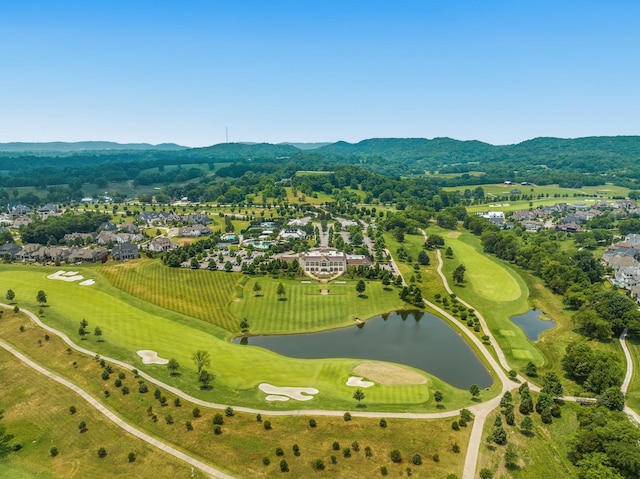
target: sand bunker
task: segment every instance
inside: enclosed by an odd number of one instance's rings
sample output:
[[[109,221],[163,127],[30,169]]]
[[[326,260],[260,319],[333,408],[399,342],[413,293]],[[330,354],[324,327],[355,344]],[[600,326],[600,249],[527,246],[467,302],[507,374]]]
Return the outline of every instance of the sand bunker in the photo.
[[[85,280],[83,276],[79,275],[77,271],[72,271],[66,272],[63,270],[61,270],[46,277],[52,280],[59,280],[69,282],[81,281],[79,284],[82,286],[89,286],[95,284],[95,281],[91,279]]]
[[[347,386],[358,387],[363,387],[365,388],[373,386],[375,383],[373,382],[364,380],[362,377],[352,376],[351,375],[346,383]]]
[[[268,401],[287,401],[289,398],[301,401],[307,401],[315,398],[312,396],[319,393],[318,389],[312,388],[286,387],[278,387],[266,383],[262,383],[258,386],[260,390],[268,395],[265,399]]]
[[[423,384],[427,383],[427,378],[423,375],[417,372],[403,367],[390,364],[380,363],[362,363],[354,368],[353,372],[363,377],[366,377],[378,383],[385,385],[408,385]]]
[[[159,357],[157,351],[147,350],[140,350],[136,353],[141,357],[143,364],[167,364],[169,361],[166,359]]]
[[[46,277],[52,280],[60,280],[68,282],[72,282],[84,280],[83,276],[77,274],[77,272],[66,272],[63,270],[61,270]]]

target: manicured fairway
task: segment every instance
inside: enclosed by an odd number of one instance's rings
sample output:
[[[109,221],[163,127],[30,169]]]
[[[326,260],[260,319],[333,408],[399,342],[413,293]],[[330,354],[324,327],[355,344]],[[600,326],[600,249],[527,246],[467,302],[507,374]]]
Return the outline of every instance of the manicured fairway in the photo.
[[[235,297],[235,288],[243,276],[224,272],[165,267],[159,260],[140,260],[123,263],[112,263],[101,267],[97,270],[106,277],[113,286],[145,301],[161,307],[203,320],[233,333],[238,329],[238,320],[229,312],[229,306]]]
[[[483,253],[479,238],[465,232],[450,232],[437,228],[430,228],[426,234],[438,234],[445,237],[445,246],[451,247],[454,253],[454,258],[446,258],[443,250],[443,271],[456,295],[464,299],[474,306],[483,316],[511,365],[517,369],[522,369],[530,360],[540,367],[547,363],[545,358],[535,344],[528,340],[523,331],[509,319],[513,315],[523,313],[529,308],[528,299],[529,292],[525,282],[509,265],[499,260],[488,257]],[[456,285],[452,279],[453,270],[460,264],[464,264],[467,269],[466,282],[462,285]],[[494,281],[502,286],[499,288],[493,286],[486,288],[484,283]],[[492,274],[486,275],[484,270],[489,270]]]
[[[470,233],[457,234],[448,233],[445,239],[446,245],[451,247],[455,255],[466,268],[465,276],[467,283],[466,287],[474,290],[476,294],[490,301],[505,302],[516,300],[522,296],[522,291],[514,273],[508,270],[488,256],[479,252],[471,243]]]
[[[41,288],[48,293],[48,305],[44,310],[44,321],[64,331],[83,345],[103,354],[122,359],[175,384],[191,394],[214,401],[278,409],[305,408],[344,408],[351,404],[352,388],[344,385],[352,370],[360,361],[344,359],[326,360],[298,360],[286,358],[262,349],[231,344],[226,340],[228,333],[206,322],[164,309],[126,294],[110,285],[94,268],[75,268],[86,277],[95,279],[96,285],[87,286],[45,279],[55,269],[21,265],[13,265],[0,268],[0,291],[12,288],[16,293],[16,303],[34,311],[40,309],[35,303],[36,292]],[[432,377],[428,384],[416,386],[376,386],[367,391],[370,407],[385,410],[434,410],[433,400],[429,391],[433,388],[442,389],[451,399],[450,407],[458,407],[468,403],[468,395]],[[262,381],[279,386],[314,387],[322,391],[313,400],[302,403],[280,403],[268,405],[257,387]],[[190,356],[197,350],[206,350],[212,354],[211,370],[217,375],[213,392],[200,391],[195,380],[194,366]],[[169,378],[166,367],[154,365],[143,366],[135,352],[141,349],[152,349],[164,358],[175,358],[182,365],[183,375],[173,379]],[[94,336],[89,335],[88,340],[81,341],[77,331],[82,318],[89,322],[89,333],[98,325],[102,329],[104,342],[97,342]]]
[[[636,338],[627,338],[627,345],[633,361],[634,372],[628,391],[626,401],[628,406],[638,412],[640,411],[640,340]]]

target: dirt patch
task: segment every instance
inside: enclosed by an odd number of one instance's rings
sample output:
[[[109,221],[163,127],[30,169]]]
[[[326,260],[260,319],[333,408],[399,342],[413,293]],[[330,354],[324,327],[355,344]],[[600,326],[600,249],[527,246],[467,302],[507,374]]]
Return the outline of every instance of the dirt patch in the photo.
[[[329,294],[329,290],[327,289],[321,289],[321,290],[320,294],[323,295],[327,295]]]
[[[461,233],[459,232],[449,232],[448,234],[447,232],[447,237],[450,238],[454,239],[459,237]]]
[[[423,384],[427,383],[427,378],[423,375],[417,372],[407,369],[403,367],[390,364],[380,363],[362,363],[354,368],[353,373],[383,385],[406,385]]]

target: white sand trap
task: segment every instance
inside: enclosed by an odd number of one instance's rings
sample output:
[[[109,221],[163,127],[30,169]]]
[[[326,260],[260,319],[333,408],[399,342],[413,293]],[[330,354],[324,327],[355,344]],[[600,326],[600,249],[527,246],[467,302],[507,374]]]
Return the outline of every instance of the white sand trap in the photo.
[[[89,286],[95,284],[95,281],[91,279],[90,279],[83,281],[78,284],[81,286]]]
[[[307,401],[313,399],[315,394],[319,393],[318,389],[312,388],[280,387],[275,386],[265,383],[261,383],[258,387],[263,392],[269,395],[266,400],[282,401],[285,396],[289,398],[301,401]],[[279,397],[274,400],[274,396]]]
[[[363,387],[365,388],[373,386],[375,383],[371,381],[366,381],[365,379],[364,381],[362,377],[351,376],[346,383],[347,386],[358,387]]]
[[[169,361],[166,359],[159,357],[156,351],[148,350],[140,350],[136,353],[141,357],[143,364],[167,364]]]
[[[81,275],[77,275],[77,272],[72,272],[68,273],[62,270],[47,276],[47,278],[53,280],[60,280],[70,282],[80,281],[85,278]],[[71,276],[70,273],[74,273]]]
[[[264,398],[268,401],[283,401],[281,402],[287,401],[291,398],[288,397],[279,395],[269,395]]]
[[[62,274],[65,276],[73,276],[78,275],[79,272],[75,271],[77,272],[70,271]]]

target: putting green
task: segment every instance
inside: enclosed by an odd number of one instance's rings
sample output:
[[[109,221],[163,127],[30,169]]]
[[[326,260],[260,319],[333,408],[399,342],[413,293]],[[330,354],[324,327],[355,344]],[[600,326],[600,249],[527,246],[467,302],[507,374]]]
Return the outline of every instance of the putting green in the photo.
[[[533,359],[533,356],[531,352],[526,350],[520,349],[512,349],[511,351],[513,356],[516,358],[521,359]]]
[[[492,301],[506,302],[516,300],[521,296],[522,292],[518,282],[508,271],[495,261],[479,252],[470,244],[464,241],[469,234],[465,233],[455,237],[447,237],[446,244],[452,248],[457,258],[466,268],[466,279],[468,284],[481,296]]]

